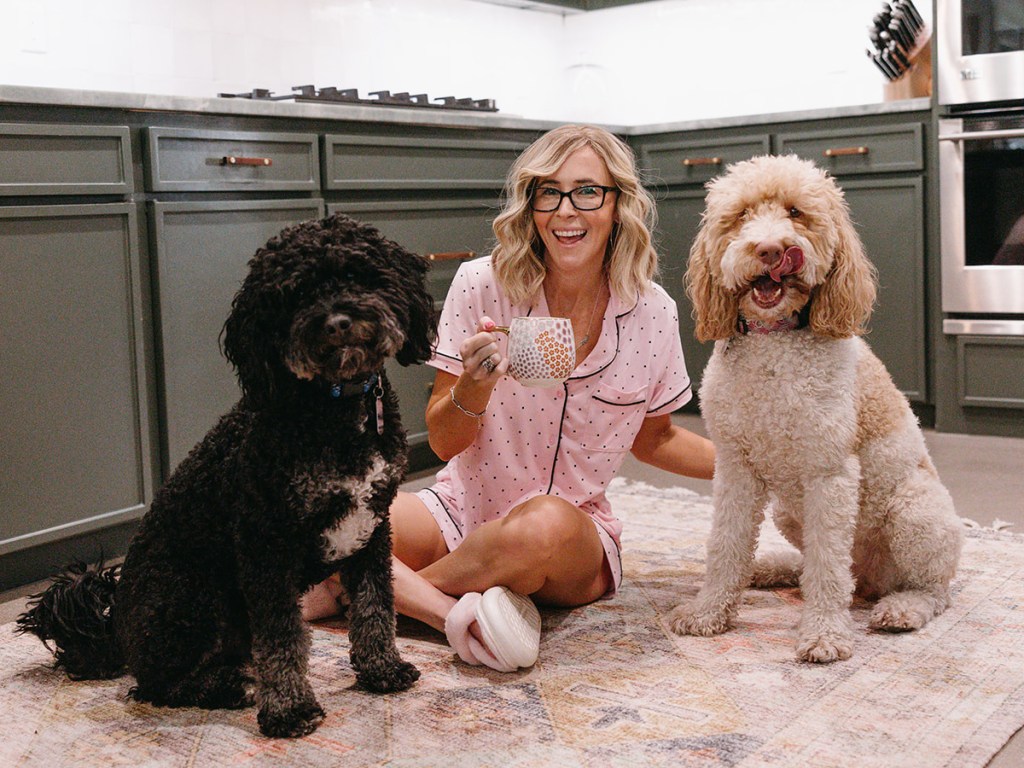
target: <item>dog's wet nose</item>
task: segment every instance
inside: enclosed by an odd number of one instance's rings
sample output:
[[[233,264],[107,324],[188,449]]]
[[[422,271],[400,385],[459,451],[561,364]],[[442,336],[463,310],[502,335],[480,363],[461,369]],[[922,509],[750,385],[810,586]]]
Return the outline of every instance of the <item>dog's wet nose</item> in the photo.
[[[341,313],[335,313],[329,317],[326,324],[326,329],[329,336],[339,336],[352,327],[352,320],[348,315]]]
[[[757,244],[756,251],[758,259],[767,266],[771,267],[781,260],[784,252],[783,244],[779,241],[763,241]]]

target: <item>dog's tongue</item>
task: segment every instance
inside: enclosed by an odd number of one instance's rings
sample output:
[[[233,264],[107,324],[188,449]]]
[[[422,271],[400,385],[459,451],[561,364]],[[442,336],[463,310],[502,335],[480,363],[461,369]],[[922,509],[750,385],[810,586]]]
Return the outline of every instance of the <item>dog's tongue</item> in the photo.
[[[768,273],[772,280],[776,282],[781,282],[782,278],[799,270],[803,266],[804,256],[801,248],[795,245],[786,249],[782,257],[779,261]]]

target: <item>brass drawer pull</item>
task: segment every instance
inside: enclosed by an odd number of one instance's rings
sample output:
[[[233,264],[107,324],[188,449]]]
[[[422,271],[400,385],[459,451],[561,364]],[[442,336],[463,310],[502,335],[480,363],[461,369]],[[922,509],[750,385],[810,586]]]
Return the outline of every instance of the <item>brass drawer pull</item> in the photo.
[[[427,254],[426,258],[431,261],[464,260],[476,258],[476,252],[470,251],[460,251],[458,252],[440,252]]]
[[[865,155],[869,154],[869,148],[865,146],[857,146],[853,147],[849,147],[833,149],[826,149],[823,154],[826,157],[851,156],[856,155]]]
[[[682,161],[682,165],[686,167],[708,165],[721,165],[722,161],[721,157],[699,157],[697,158],[684,158]]]
[[[269,158],[232,156],[224,156],[221,161],[221,165],[234,166],[257,166],[264,167],[272,165],[272,160]]]

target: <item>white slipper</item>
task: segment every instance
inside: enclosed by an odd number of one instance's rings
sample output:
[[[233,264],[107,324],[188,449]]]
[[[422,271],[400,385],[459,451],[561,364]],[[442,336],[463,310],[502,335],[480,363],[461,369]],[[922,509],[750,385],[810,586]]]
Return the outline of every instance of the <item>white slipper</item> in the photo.
[[[538,610],[530,598],[514,592],[503,586],[495,586],[484,592],[476,609],[476,618],[485,645],[501,665],[511,670],[533,666],[538,657],[541,628],[541,620]]]

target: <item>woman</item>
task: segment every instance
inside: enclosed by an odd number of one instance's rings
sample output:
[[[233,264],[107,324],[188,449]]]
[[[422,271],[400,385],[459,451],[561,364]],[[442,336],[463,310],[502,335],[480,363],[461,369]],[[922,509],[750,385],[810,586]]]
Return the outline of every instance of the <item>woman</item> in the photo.
[[[615,593],[621,580],[620,525],[604,493],[629,449],[641,461],[680,474],[710,479],[715,456],[710,442],[673,424],[669,414],[687,402],[692,394],[683,359],[674,302],[653,282],[658,260],[651,242],[654,202],[640,184],[631,149],[605,130],[568,124],[544,135],[522,153],[509,171],[504,209],[493,224],[498,244],[490,256],[463,264],[454,280],[440,319],[436,354],[430,364],[438,369],[426,415],[430,446],[446,463],[432,487],[415,494],[399,493],[391,509],[396,610],[444,632],[463,660],[507,671],[534,663],[540,622],[533,602],[572,608]],[[570,317],[577,342],[577,368],[564,386],[531,390],[506,375],[505,343],[492,331],[519,315]],[[305,601],[307,619],[328,612],[314,591]],[[330,612],[338,587],[331,583],[327,607]]]

